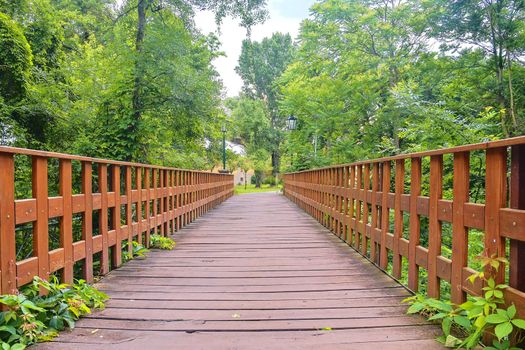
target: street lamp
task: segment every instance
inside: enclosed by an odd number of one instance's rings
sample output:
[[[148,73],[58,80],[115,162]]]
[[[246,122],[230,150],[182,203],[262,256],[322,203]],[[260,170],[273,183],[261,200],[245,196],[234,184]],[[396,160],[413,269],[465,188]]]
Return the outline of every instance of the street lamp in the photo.
[[[227,172],[226,167],[226,131],[226,126],[224,125],[222,125],[221,130],[223,134],[223,171],[221,172],[225,173]]]
[[[297,121],[298,119],[294,116],[292,115],[288,117],[286,122],[288,131],[289,130],[295,130],[297,126]]]

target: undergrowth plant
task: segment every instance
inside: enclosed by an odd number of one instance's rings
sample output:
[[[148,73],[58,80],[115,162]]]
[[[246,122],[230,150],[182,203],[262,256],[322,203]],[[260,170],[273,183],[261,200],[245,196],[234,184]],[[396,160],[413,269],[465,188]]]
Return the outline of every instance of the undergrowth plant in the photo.
[[[127,250],[130,245],[131,245],[131,252],[122,255],[123,261],[124,263],[136,258],[145,258],[146,256],[145,254],[149,252],[149,250],[137,241],[132,241],[130,242],[124,242],[122,246],[122,249]]]
[[[156,234],[154,234],[150,236],[150,246],[152,249],[173,250],[175,247],[176,243],[173,239]]]
[[[504,290],[509,287],[505,284],[497,284],[491,274],[486,274],[482,272],[477,272],[469,277],[471,284],[479,279],[483,282],[482,296],[470,297],[468,301],[460,305],[456,305],[448,301],[443,301],[421,295],[416,295],[402,301],[411,304],[407,312],[411,314],[420,313],[424,315],[431,321],[436,321],[441,323],[443,334],[437,340],[444,343],[446,347],[472,349],[479,345],[485,345],[482,343],[483,335],[488,332],[493,335],[493,342],[491,346],[486,346],[487,350],[520,350],[512,345],[522,343],[525,339],[523,332],[525,328],[525,320],[516,317],[517,312],[515,304],[505,307]],[[509,262],[504,258],[493,256],[491,257],[478,257],[483,267],[492,269],[496,273],[501,267]]]
[[[52,276],[49,282],[35,276],[32,283],[22,289],[18,295],[0,295],[0,304],[4,305],[4,311],[0,312],[0,349],[5,350],[22,350],[31,344],[42,341],[49,341],[65,328],[74,328],[76,321],[83,315],[90,314],[93,309],[103,309],[108,296],[82,280],[78,281],[72,285],[60,283],[56,277]],[[43,289],[47,293],[44,295],[39,294]]]

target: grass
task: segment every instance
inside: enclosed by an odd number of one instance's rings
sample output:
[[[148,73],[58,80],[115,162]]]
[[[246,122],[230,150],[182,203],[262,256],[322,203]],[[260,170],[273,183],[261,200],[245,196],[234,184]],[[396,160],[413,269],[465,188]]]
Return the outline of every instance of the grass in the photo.
[[[280,190],[281,188],[280,186],[276,186],[264,185],[263,184],[261,188],[255,188],[255,185],[249,184],[248,184],[246,188],[246,190],[244,185],[236,185],[235,188],[235,193],[236,195],[241,194],[253,193],[266,192],[275,192]]]

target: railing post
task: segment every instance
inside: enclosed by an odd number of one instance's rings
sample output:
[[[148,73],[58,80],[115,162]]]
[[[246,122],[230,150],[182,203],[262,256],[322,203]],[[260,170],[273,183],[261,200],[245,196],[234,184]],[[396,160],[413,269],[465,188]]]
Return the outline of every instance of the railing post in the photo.
[[[60,195],[62,196],[63,204],[63,215],[60,221],[60,246],[64,249],[64,253],[63,282],[68,283],[73,283],[73,247],[72,224],[72,167],[71,160],[67,159],[61,159],[59,167],[60,179]]]
[[[14,185],[15,181],[14,174],[14,156],[10,154],[0,153],[0,255],[1,287],[0,289],[2,294],[16,294],[16,255],[15,232],[15,196]]]
[[[33,224],[34,233],[33,244],[34,256],[38,257],[38,276],[43,279],[48,279],[49,275],[49,241],[48,186],[48,165],[47,158],[34,156],[32,159],[32,194],[36,201],[36,220]],[[46,290],[42,288],[40,292],[45,294]]]
[[[517,209],[525,210],[525,145],[512,146],[511,153],[511,171],[510,194],[510,208]],[[510,240],[510,286],[521,291],[525,291],[525,241]]]

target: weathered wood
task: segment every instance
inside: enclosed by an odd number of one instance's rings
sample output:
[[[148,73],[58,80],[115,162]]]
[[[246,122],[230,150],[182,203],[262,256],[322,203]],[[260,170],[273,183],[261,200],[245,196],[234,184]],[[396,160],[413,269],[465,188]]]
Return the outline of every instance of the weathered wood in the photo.
[[[217,340],[203,340],[196,338],[187,348],[230,348],[243,339],[252,339],[243,343],[242,349],[271,348],[297,348],[297,343],[309,332],[317,332],[321,338],[336,332],[342,332],[326,345],[329,349],[346,348],[354,342],[365,349],[373,339],[383,339],[386,345],[393,344],[402,348],[416,340],[432,339],[437,329],[418,316],[407,316],[400,302],[408,292],[337,238],[276,193],[261,193],[234,197],[190,226],[176,233],[177,246],[176,250],[151,252],[145,261],[132,261],[104,278],[97,286],[111,295],[106,309],[79,321],[75,331],[61,334],[52,345],[57,347],[85,345],[85,349],[98,349],[108,333],[115,331],[119,334],[134,334],[125,343],[126,349],[143,348],[151,332],[162,330],[156,337],[157,341],[180,345],[181,339],[189,333],[197,335],[203,332],[220,332],[219,339],[241,331],[234,342],[226,342],[224,346],[217,345]],[[438,342],[428,342],[426,349],[440,349]],[[47,349],[44,343],[36,349]],[[301,348],[309,346],[301,341]],[[321,331],[328,326],[332,331]],[[281,338],[279,342],[272,341],[277,337]]]

